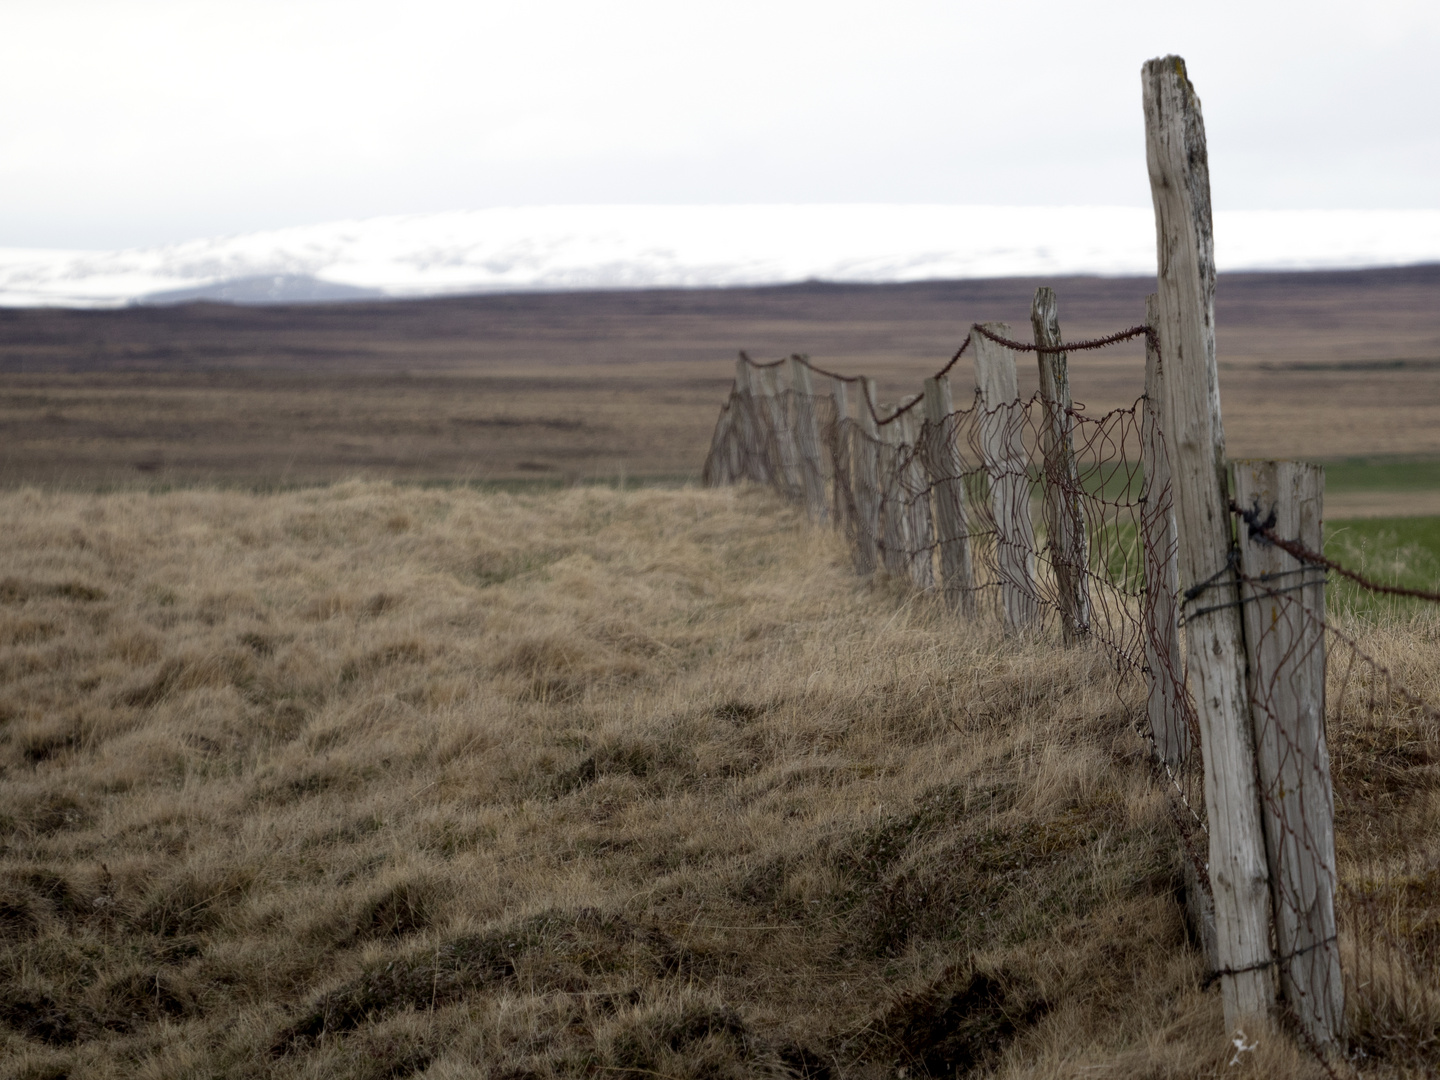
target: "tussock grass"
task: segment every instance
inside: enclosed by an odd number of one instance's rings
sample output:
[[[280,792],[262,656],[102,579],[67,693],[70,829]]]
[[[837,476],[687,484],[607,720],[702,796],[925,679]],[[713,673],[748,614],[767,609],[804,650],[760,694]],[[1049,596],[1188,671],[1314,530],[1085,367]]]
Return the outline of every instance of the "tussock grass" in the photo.
[[[1313,1067],[1269,1032],[1231,1068],[1217,990],[1201,990],[1202,960],[1185,936],[1176,841],[1134,727],[1138,689],[1115,682],[1102,653],[1003,640],[885,582],[857,581],[839,542],[758,491],[580,489],[526,495],[355,483],[263,496],[214,491],[88,496],[19,491],[0,496],[0,1017],[0,1077],[193,1077],[896,1076],[1303,1076]]]

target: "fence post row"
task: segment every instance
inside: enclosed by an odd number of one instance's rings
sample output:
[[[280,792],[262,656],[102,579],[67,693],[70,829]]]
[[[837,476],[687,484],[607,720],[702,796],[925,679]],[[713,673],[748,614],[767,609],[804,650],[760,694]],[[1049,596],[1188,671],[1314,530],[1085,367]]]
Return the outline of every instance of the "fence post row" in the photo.
[[[1040,389],[1044,411],[1042,443],[1045,490],[1046,524],[1060,603],[1063,639],[1070,644],[1090,632],[1090,598],[1087,576],[1089,551],[1086,524],[1081,507],[1078,472],[1073,445],[1070,389],[1066,353],[1046,352],[1038,348],[1057,349],[1062,343],[1058,319],[1058,305],[1052,288],[1039,287],[1032,303],[1032,327],[1037,350]]]
[[[810,369],[801,357],[793,356],[788,360],[791,379],[793,427],[801,491],[808,516],[815,521],[823,521],[828,518],[813,386]]]
[[[898,477],[905,504],[909,537],[909,565],[912,582],[923,591],[932,591],[935,586],[933,549],[934,543],[934,528],[928,479],[923,468],[920,447],[922,424],[920,403],[911,408],[893,425],[900,427],[901,449],[903,464]]]
[[[975,611],[974,582],[962,461],[948,419],[954,412],[949,376],[926,379],[923,400],[926,416],[921,459],[927,471],[934,497],[942,593],[949,607],[968,615]]]
[[[1178,620],[1178,542],[1169,458],[1164,444],[1159,413],[1164,401],[1164,374],[1160,356],[1150,336],[1146,336],[1145,400],[1142,415],[1142,464],[1144,478],[1142,530],[1146,565],[1147,598],[1144,607],[1149,725],[1158,758],[1173,769],[1185,764],[1191,750]],[[1146,300],[1146,325],[1158,327],[1160,319],[1158,295],[1150,294]]]
[[[1016,632],[1030,628],[1039,618],[1038,600],[1034,586],[1034,536],[1030,513],[1030,483],[1022,437],[1023,403],[1019,401],[1016,365],[1013,350],[981,334],[976,334],[974,363],[980,395],[979,451],[989,483],[990,504],[995,528],[996,560],[1006,629]],[[983,328],[1000,337],[1011,338],[1010,326],[1002,322],[986,323]]]
[[[1142,78],[1148,164],[1157,231],[1160,345],[1166,364],[1162,421],[1170,452],[1178,529],[1181,582],[1187,585],[1186,644],[1200,730],[1209,835],[1209,868],[1215,911],[1218,959],[1226,1024],[1232,1031],[1251,1018],[1267,1016],[1275,1001],[1269,928],[1269,880],[1261,826],[1237,581],[1234,571],[1214,335],[1215,272],[1207,157],[1201,107],[1178,56],[1147,61]]]
[[[1319,1045],[1331,1043],[1341,1035],[1344,999],[1335,918],[1336,859],[1333,823],[1334,799],[1324,727],[1325,709],[1324,570],[1308,565],[1241,528],[1240,555],[1247,649],[1252,677],[1252,715],[1272,897],[1281,994],[1305,1032]],[[1323,544],[1323,468],[1301,462],[1243,461],[1234,463],[1236,501],[1243,507],[1259,506],[1262,515],[1275,514],[1274,531],[1318,552]]]

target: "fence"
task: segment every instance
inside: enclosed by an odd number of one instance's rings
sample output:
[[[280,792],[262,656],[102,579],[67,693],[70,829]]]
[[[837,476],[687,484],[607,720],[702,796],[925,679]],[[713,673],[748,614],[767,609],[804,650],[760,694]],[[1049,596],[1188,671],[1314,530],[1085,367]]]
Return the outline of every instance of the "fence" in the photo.
[[[1032,342],[1016,341],[1004,323],[974,324],[955,356],[912,397],[893,405],[877,402],[872,380],[822,370],[800,355],[762,365],[742,355],[704,467],[706,483],[766,483],[845,534],[859,573],[885,572],[940,595],[958,618],[991,620],[1006,631],[1108,650],[1119,678],[1144,679],[1146,706],[1137,726],[1149,737],[1180,835],[1192,909],[1232,1034],[1254,1019],[1279,1016],[1328,1068],[1440,1071],[1440,712],[1365,648],[1351,625],[1326,613],[1327,574],[1334,572],[1364,589],[1440,605],[1440,596],[1371,583],[1322,555],[1323,475],[1317,467],[1291,462],[1226,462],[1214,338],[1214,262],[1207,155],[1199,103],[1179,57],[1148,61],[1143,73],[1147,158],[1156,213],[1158,282],[1143,324],[1094,341],[1063,344],[1053,292],[1038,290],[1031,314]],[[1145,388],[1133,406],[1091,418],[1071,403],[1067,356],[1142,336],[1146,342]],[[969,405],[955,408],[950,373],[968,350],[977,382]],[[1027,401],[1017,392],[1016,351],[1036,354],[1041,390]]]
[[[1260,822],[1268,865],[1267,931],[1256,967],[1299,1036],[1333,1064],[1380,1060],[1440,1066],[1440,836],[1434,835],[1440,715],[1325,614],[1326,569],[1321,548],[1322,476],[1314,466],[1272,462],[1237,462],[1230,516],[1240,523],[1221,575],[1180,592],[1174,491],[1158,401],[1164,391],[1152,296],[1146,324],[1098,340],[1062,345],[1051,290],[1039,290],[1032,313],[1033,343],[1016,342],[1005,324],[975,324],[956,355],[913,397],[894,405],[876,401],[871,379],[828,372],[801,356],[760,365],[741,354],[733,389],[717,423],[703,477],[712,486],[746,480],[770,485],[845,535],[858,573],[884,572],[939,595],[958,618],[990,620],[1007,631],[1106,649],[1120,678],[1144,679],[1147,705],[1141,723],[1172,806],[1201,920],[1213,920],[1208,847],[1216,819],[1207,806],[1201,731],[1183,657],[1187,635],[1221,610],[1244,618]],[[1069,402],[1067,354],[1141,336],[1147,340],[1146,392],[1132,406],[1091,417]],[[967,408],[954,408],[950,372],[966,351],[974,354],[977,384]],[[1016,393],[1017,350],[1036,353],[1043,390],[1026,400]],[[1218,957],[1211,926],[1211,979],[1240,974]]]

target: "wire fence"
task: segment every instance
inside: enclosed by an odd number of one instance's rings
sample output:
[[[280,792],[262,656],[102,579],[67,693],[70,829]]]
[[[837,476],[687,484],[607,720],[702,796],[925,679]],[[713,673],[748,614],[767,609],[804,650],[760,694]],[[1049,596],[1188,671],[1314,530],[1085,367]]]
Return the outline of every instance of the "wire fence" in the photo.
[[[769,485],[845,535],[857,573],[887,573],[940,596],[958,616],[1106,650],[1120,679],[1143,680],[1147,708],[1136,724],[1152,744],[1155,769],[1167,791],[1196,899],[1191,915],[1203,923],[1208,911],[1209,834],[1201,733],[1185,670],[1186,625],[1224,607],[1241,607],[1251,668],[1250,694],[1271,900],[1270,961],[1283,1015],[1330,1070],[1440,1070],[1440,712],[1361,645],[1359,631],[1325,615],[1327,569],[1357,577],[1320,554],[1318,506],[1309,547],[1276,532],[1276,520],[1232,504],[1238,527],[1232,557],[1216,579],[1180,589],[1170,464],[1155,401],[1143,395],[1131,406],[1091,417],[1070,404],[1068,392],[1022,398],[1015,392],[1014,351],[1036,352],[1042,364],[1065,363],[1065,353],[1144,336],[1158,365],[1158,342],[1148,325],[1068,346],[1016,342],[992,325],[975,324],[962,346],[919,395],[892,405],[876,401],[871,380],[828,372],[799,356],[760,365],[741,354],[734,388],[718,420],[703,476],[711,486],[745,481]],[[963,409],[951,403],[950,373],[962,354],[973,349],[978,387]]]

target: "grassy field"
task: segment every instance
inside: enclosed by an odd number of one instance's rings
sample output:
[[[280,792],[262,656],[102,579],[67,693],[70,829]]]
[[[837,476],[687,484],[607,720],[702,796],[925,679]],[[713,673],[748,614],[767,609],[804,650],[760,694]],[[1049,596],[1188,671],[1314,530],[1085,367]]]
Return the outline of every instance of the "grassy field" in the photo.
[[[1167,807],[1134,729],[1136,687],[1116,684],[1101,653],[1003,641],[901,590],[855,578],[838,541],[759,492],[670,490],[507,493],[358,483],[268,495],[203,490],[89,495],[19,491],[0,496],[6,539],[0,565],[0,1077],[502,1077],[947,1076],[973,1069],[1005,1076],[1303,1076],[1314,1070],[1283,1040],[1266,1035],[1231,1068],[1218,1003],[1181,918],[1179,862]]]

